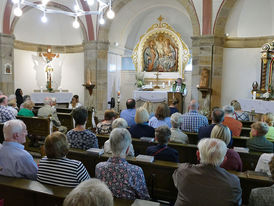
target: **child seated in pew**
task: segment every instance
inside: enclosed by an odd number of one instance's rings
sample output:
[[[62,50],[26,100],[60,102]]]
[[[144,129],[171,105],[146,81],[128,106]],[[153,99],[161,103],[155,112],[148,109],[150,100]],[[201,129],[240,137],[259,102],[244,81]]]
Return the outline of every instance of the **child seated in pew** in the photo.
[[[159,142],[159,144],[155,146],[151,146],[147,148],[146,153],[147,155],[154,156],[155,161],[156,160],[159,160],[175,162],[179,162],[178,152],[174,149],[167,146],[168,143],[171,135],[171,132],[168,126],[161,126],[155,129],[155,140]]]
[[[273,143],[267,140],[265,136],[267,133],[269,129],[268,125],[266,123],[262,122],[256,122],[251,125],[251,134],[252,138],[248,139],[246,144],[250,151],[261,152],[269,153],[273,153]]]
[[[274,126],[273,128],[274,117],[272,113],[265,113],[267,114],[263,114],[261,120],[263,122],[267,123],[269,127],[269,129],[266,135],[265,135],[267,140],[272,141],[274,141]]]

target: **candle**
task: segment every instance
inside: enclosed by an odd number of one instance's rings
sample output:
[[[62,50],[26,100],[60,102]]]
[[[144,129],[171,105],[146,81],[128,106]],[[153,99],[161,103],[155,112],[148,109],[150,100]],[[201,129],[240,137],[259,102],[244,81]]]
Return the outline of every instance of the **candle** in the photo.
[[[40,87],[40,91],[42,94],[43,90],[43,86]]]
[[[169,79],[168,84],[169,88],[171,86],[170,81]]]
[[[256,91],[253,91],[253,100],[257,99],[256,98]]]
[[[165,82],[163,82],[162,85],[163,88],[165,88]]]
[[[152,87],[152,82],[150,82],[150,87]]]

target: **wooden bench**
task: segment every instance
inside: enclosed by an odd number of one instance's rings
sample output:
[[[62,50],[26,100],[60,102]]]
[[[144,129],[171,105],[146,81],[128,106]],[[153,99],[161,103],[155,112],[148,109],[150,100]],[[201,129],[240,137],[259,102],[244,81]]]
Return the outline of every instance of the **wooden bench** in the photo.
[[[143,169],[147,185],[148,185],[150,196],[155,200],[163,200],[171,202],[175,202],[177,195],[177,190],[174,185],[172,177],[173,172],[178,168],[180,164],[170,162],[160,161],[156,161],[152,163],[141,162],[137,161],[135,157],[127,157],[127,161],[132,164],[138,165]],[[251,189],[258,187],[264,187],[272,185],[274,183],[272,179],[268,177],[264,177],[253,174],[251,176],[250,172],[236,172],[232,171],[233,174],[237,175],[240,179],[243,192],[243,203],[247,204]],[[84,151],[79,150],[71,149],[67,156],[72,159],[76,159],[83,162],[91,176],[94,176],[96,164],[103,161],[105,161],[111,156],[104,154],[99,157]]]
[[[197,149],[197,145],[187,144],[173,143],[169,143],[168,145],[173,148],[177,150],[179,154],[179,159],[181,163],[188,162],[194,164],[198,163],[197,162],[196,152],[198,148]],[[239,153],[243,163],[243,171],[251,170],[255,170],[256,165],[260,156],[263,153],[254,152],[251,152],[247,153]],[[148,142],[140,141],[142,140],[136,138],[132,138],[132,142],[134,149],[135,152],[135,156],[139,154],[145,154],[147,147],[158,144],[155,142]],[[108,135],[97,135],[99,147],[103,147],[105,141],[109,139]]]
[[[4,204],[8,206],[38,206],[36,205],[43,206],[62,206],[63,201],[66,196],[71,190],[71,188],[68,188],[43,184],[39,183],[40,182],[25,179],[17,178],[10,177],[0,176],[0,196],[5,200]]]
[[[21,178],[8,177],[0,175],[0,197],[4,199],[4,205],[7,206],[62,206],[64,200],[67,195],[72,189],[72,188],[43,184],[37,181],[30,180]],[[130,206],[135,201],[131,200],[114,199],[114,206]]]
[[[57,113],[58,118],[61,123],[61,125],[67,127],[67,131],[68,131],[74,128],[73,118],[71,114],[72,113]]]

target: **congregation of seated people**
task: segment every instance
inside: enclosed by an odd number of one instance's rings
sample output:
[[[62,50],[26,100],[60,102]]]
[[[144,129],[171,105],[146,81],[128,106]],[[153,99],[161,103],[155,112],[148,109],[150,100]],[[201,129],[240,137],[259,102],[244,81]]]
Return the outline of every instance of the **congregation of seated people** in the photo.
[[[24,100],[22,90],[17,90],[15,95],[9,98],[1,93],[0,98],[0,123],[4,123],[3,129],[4,141],[0,146],[0,175],[37,180],[41,183],[74,188],[68,195],[64,201],[64,206],[76,205],[113,205],[113,198],[133,200],[138,199],[150,200],[148,189],[149,184],[146,180],[142,168],[126,161],[128,156],[135,156],[134,147],[132,143],[132,138],[153,137],[157,145],[149,146],[144,153],[158,160],[179,163],[178,151],[169,146],[169,142],[174,142],[180,144],[188,144],[188,132],[195,132],[199,140],[197,154],[198,164],[182,163],[175,171],[172,177],[178,193],[175,205],[207,205],[241,205],[242,191],[239,178],[226,170],[242,171],[243,163],[239,155],[232,147],[232,136],[240,136],[242,125],[241,121],[247,120],[246,113],[242,111],[237,102],[222,108],[215,108],[211,114],[211,122],[209,126],[207,117],[199,113],[199,104],[194,100],[190,101],[187,112],[183,114],[176,112],[170,116],[170,109],[166,103],[159,104],[155,111],[147,111],[145,105],[136,108],[136,103],[134,99],[129,99],[126,103],[127,109],[121,112],[120,118],[114,110],[106,110],[102,121],[97,124],[96,133],[86,128],[88,113],[87,109],[79,104],[78,99],[74,95],[72,116],[74,121],[75,127],[67,132],[58,118],[54,99],[48,97],[44,101],[44,106],[38,110],[38,117],[50,118],[51,122],[60,132],[54,132],[46,137],[44,142],[45,156],[40,159],[37,165],[30,153],[24,149],[28,129],[22,120],[16,120],[16,116],[34,117],[33,109],[34,103],[29,99]],[[260,120],[251,125],[251,136],[246,145],[250,151],[263,152],[255,170],[273,177],[273,147],[272,138],[273,114],[264,114]],[[99,147],[97,135],[109,135],[109,139],[104,144],[104,152],[112,155],[107,161],[98,163],[95,170],[95,177],[91,177],[83,163],[66,157],[70,148],[85,150]],[[250,197],[250,205],[260,205],[259,201],[265,201],[265,205],[272,205],[274,192],[273,187],[252,190]],[[17,115],[13,110],[18,111]],[[216,196],[217,191],[221,191]]]

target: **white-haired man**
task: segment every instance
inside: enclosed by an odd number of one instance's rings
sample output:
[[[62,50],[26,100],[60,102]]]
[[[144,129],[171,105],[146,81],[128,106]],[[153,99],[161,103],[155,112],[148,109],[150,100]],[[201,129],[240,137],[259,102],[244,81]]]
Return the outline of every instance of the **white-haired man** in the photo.
[[[96,165],[95,176],[105,182],[108,186],[112,192],[114,197],[118,198],[135,200],[134,199],[150,199],[148,192],[144,176],[143,170],[139,167],[135,165],[129,164],[125,159],[130,147],[131,141],[131,136],[128,130],[124,128],[115,128],[110,134],[110,146],[114,157],[109,158],[107,162],[101,162]]]
[[[16,119],[16,118],[13,112],[7,108],[8,100],[7,96],[3,95],[0,95],[0,123],[3,123],[10,120],[15,119]]]
[[[0,150],[0,169],[1,167],[0,173],[1,175],[15,177],[31,179],[35,180],[37,173],[37,165],[34,161],[32,156],[28,152],[24,150],[24,146],[23,145],[26,141],[26,137],[27,133],[26,126],[21,120],[11,120],[6,122],[5,123],[3,129],[4,137],[5,141],[4,141]]]
[[[225,115],[223,123],[223,125],[227,126],[231,131],[232,132],[232,136],[240,136],[242,128],[242,123],[240,121],[233,118],[234,114],[234,107],[229,105],[225,105],[223,109],[224,109]]]
[[[174,183],[178,190],[177,200],[176,201],[175,206],[195,205],[196,206],[208,205],[213,206],[241,205],[241,195],[242,193],[239,178],[220,167],[220,166],[223,161],[227,151],[226,144],[222,140],[205,138],[200,141],[198,145],[197,157],[200,159],[200,164],[194,165],[188,163],[184,163],[174,172],[173,177]]]
[[[181,128],[183,131],[192,132],[198,133],[199,128],[203,126],[207,126],[208,124],[208,118],[198,113],[199,106],[196,100],[191,100],[191,101],[188,108],[189,110],[189,112],[182,115],[182,122]]]
[[[55,127],[61,132],[66,132],[67,130],[67,128],[63,126],[61,126],[61,122],[60,122],[58,117],[57,114],[56,109],[52,107],[53,103],[52,99],[50,97],[46,97],[44,100],[44,106],[42,107],[38,110],[38,115],[36,116],[46,118],[50,117],[50,119]]]

